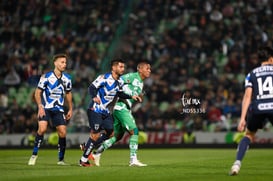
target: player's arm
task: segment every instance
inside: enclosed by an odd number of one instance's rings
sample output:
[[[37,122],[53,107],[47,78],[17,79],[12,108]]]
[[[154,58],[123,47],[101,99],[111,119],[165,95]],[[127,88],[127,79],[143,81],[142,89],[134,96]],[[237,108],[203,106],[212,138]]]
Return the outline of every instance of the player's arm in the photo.
[[[246,124],[246,116],[248,109],[249,106],[251,102],[252,94],[252,89],[251,87],[247,87],[245,90],[245,91],[242,102],[242,109],[241,114],[240,121],[238,125],[238,131],[244,131]]]
[[[94,101],[96,103],[99,104],[101,103],[100,97],[97,96],[97,94],[100,88],[104,87],[106,83],[107,79],[105,74],[101,74],[103,75],[99,75],[90,85],[88,89],[89,93],[90,96],[92,101],[91,100],[91,105],[90,105],[91,107]]]
[[[68,106],[68,111],[66,115],[66,120],[68,120],[72,117],[73,109],[72,94],[72,93],[73,92],[69,91],[67,92],[66,93],[66,97],[65,95],[66,102]]]
[[[43,90],[39,88],[36,88],[35,93],[35,100],[37,104],[38,108],[44,108],[43,103],[42,105],[41,95]]]
[[[40,78],[37,88],[35,90],[34,97],[36,102],[39,109],[42,109],[40,108],[44,109],[44,105],[42,103],[42,94],[44,90],[46,87],[47,83],[47,79],[45,78],[45,74],[43,74]]]
[[[142,102],[142,98],[138,95],[132,95],[132,96],[127,94],[122,91],[118,91],[117,94],[117,96],[123,99],[134,99],[136,101]]]
[[[96,88],[94,84],[91,84],[88,89],[89,90],[89,94],[92,100],[97,103],[100,104],[100,100],[97,96],[98,89]]]
[[[43,117],[45,115],[44,106],[42,103],[41,95],[43,91],[41,88],[36,88],[34,96],[35,98],[36,104],[37,102],[38,110],[38,117]]]

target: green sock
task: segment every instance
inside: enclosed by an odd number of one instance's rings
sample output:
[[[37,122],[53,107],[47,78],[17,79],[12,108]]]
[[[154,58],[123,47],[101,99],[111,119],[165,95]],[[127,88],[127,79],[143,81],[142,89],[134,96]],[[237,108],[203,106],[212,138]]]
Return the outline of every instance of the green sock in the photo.
[[[104,141],[103,144],[103,146],[104,150],[105,150],[112,146],[116,141],[116,137],[113,137],[109,139]]]
[[[138,135],[132,135],[129,140],[130,155],[131,159],[133,157],[136,157],[138,148]]]

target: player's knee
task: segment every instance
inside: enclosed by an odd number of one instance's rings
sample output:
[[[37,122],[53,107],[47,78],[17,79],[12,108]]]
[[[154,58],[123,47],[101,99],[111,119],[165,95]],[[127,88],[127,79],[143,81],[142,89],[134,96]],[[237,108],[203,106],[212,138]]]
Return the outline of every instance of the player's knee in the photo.
[[[248,137],[251,142],[253,142],[255,137],[255,135],[247,134],[244,136]]]
[[[101,134],[95,133],[97,134],[91,134],[90,137],[92,140],[97,141],[100,135]]]
[[[254,141],[256,132],[252,132],[248,130],[247,129],[245,136],[249,138],[252,143]]]
[[[45,128],[41,128],[39,127],[37,132],[38,132],[39,135],[44,135],[47,129]]]
[[[62,138],[66,137],[66,127],[62,125],[61,126],[57,126],[57,128],[58,136]]]
[[[62,138],[66,137],[66,131],[58,131],[58,135],[61,139]]]
[[[90,134],[90,138],[95,141],[97,141],[99,139],[100,135],[99,131],[98,133],[94,132],[91,132]]]
[[[44,124],[40,122],[38,127],[38,131],[37,131],[39,135],[42,135],[46,133],[47,129],[47,124]]]

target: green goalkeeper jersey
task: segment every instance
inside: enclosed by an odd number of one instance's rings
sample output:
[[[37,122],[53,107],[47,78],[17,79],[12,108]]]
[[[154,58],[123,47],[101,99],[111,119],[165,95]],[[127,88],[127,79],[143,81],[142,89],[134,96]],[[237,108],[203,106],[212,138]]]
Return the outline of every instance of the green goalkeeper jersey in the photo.
[[[129,73],[122,76],[123,81],[124,79],[124,84],[123,89],[124,93],[125,93],[132,96],[135,95],[139,95],[142,93],[143,87],[143,81],[140,77],[139,73],[137,72],[132,72],[134,73]],[[131,109],[133,104],[136,101],[132,99],[122,99],[120,97],[114,108],[116,110],[127,109]]]

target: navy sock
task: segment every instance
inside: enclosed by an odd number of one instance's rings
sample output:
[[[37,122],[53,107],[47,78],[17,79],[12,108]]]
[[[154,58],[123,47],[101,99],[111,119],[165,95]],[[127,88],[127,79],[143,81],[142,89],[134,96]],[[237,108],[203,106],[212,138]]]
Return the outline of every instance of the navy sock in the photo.
[[[243,158],[247,150],[249,145],[251,142],[249,138],[245,136],[246,137],[243,137],[238,146],[237,157],[236,155],[236,160],[240,160],[240,162]]]
[[[59,138],[58,147],[58,153],[59,161],[65,160],[64,159],[65,152],[66,146],[66,137],[62,138]]]
[[[32,154],[35,155],[39,154],[38,153],[39,147],[40,149],[41,144],[43,141],[44,136],[42,135],[40,135],[37,133],[35,138],[33,152]]]
[[[95,143],[96,146],[101,144],[101,143],[107,139],[108,139],[108,136],[104,133],[101,134],[101,135]]]
[[[90,137],[89,137],[87,142],[85,146],[85,149],[83,155],[85,158],[89,158],[88,157],[92,151],[93,150],[94,142]]]

